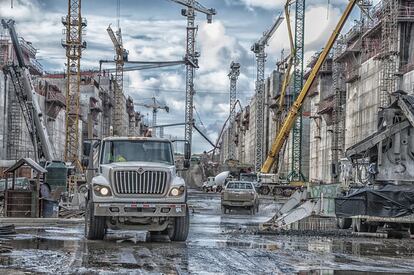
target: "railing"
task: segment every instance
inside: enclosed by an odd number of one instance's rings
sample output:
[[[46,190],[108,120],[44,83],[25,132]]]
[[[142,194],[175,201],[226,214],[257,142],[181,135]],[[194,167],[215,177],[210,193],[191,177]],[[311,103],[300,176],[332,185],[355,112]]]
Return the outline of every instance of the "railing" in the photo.
[[[32,45],[31,43],[25,40],[21,37],[19,39],[20,46],[24,49],[28,51],[30,55],[34,57],[36,55],[37,51]]]
[[[43,67],[37,60],[33,58],[29,58],[29,66],[30,66],[35,70],[39,72],[41,75],[43,72]]]

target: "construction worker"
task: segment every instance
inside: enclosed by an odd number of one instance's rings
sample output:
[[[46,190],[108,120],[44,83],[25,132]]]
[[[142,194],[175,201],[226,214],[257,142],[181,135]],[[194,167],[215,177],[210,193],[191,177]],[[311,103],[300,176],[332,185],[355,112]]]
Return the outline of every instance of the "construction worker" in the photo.
[[[125,162],[127,161],[125,157],[124,156],[120,154],[116,154],[115,158],[109,151],[108,155],[109,154],[107,159],[108,159],[110,163],[113,162]]]
[[[126,162],[127,160],[122,155],[118,154],[115,158],[114,162]]]

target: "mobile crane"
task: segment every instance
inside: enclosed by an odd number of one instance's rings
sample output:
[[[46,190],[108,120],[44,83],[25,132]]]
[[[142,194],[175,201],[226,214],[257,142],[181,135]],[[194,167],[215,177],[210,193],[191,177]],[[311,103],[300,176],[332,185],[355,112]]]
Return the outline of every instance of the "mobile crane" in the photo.
[[[45,115],[42,111],[36,98],[36,94],[28,67],[25,62],[21,47],[19,43],[18,37],[14,27],[14,20],[2,20],[1,22],[4,28],[9,30],[12,43],[17,59],[17,64],[13,64],[6,66],[5,70],[10,76],[15,89],[16,95],[22,111],[35,151],[35,160],[38,161],[42,158],[47,161],[51,161],[56,159],[55,149],[50,140],[45,121]]]
[[[329,53],[332,47],[343,27],[353,8],[356,4],[358,0],[351,0],[348,4],[345,10],[333,32],[319,57],[301,91],[294,102],[289,111],[286,118],[283,122],[279,132],[278,133],[275,138],[270,151],[265,162],[261,168],[261,173],[269,173],[272,167],[275,162],[276,158],[283,146],[287,139],[299,112],[318,73],[321,67]]]
[[[301,91],[292,105],[277,134],[272,144],[271,148],[265,161],[260,170],[261,173],[265,174],[269,174],[283,146],[286,141],[310,89],[315,80],[318,73],[322,65],[325,61],[337,38],[358,0],[351,0],[346,7],[345,10],[331,35],[313,68]],[[283,220],[283,214],[288,212],[295,208],[306,197],[306,191],[298,191],[293,194],[291,198],[278,212],[271,220],[264,224],[263,223],[264,228],[275,227],[281,224],[290,223],[301,219],[310,214],[302,212],[300,215],[295,215],[289,216],[289,220]]]

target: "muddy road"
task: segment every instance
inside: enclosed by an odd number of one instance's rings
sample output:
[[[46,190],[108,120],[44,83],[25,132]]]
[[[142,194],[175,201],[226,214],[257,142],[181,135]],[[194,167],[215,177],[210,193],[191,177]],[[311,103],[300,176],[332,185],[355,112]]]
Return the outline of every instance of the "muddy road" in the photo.
[[[378,239],[332,236],[319,237],[303,235],[258,235],[254,233],[259,223],[271,217],[277,205],[269,200],[262,200],[259,214],[251,217],[247,212],[233,213],[224,215],[220,213],[220,196],[216,194],[206,194],[193,190],[188,197],[191,208],[191,225],[189,239],[184,243],[172,243],[162,236],[149,241],[146,232],[109,232],[107,239],[103,241],[86,241],[83,236],[83,225],[66,228],[56,227],[40,227],[36,228],[22,227],[17,228],[18,235],[3,241],[14,248],[11,253],[0,254],[0,274],[18,274],[41,273],[64,274],[281,274],[394,274],[406,273],[414,274],[414,240]]]

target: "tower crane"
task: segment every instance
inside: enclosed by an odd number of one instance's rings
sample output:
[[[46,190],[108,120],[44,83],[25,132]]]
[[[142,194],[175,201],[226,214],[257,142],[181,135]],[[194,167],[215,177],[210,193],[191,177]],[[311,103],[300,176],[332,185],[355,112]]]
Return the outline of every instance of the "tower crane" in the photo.
[[[186,151],[191,155],[192,136],[193,120],[193,96],[195,92],[194,89],[194,69],[198,67],[198,61],[199,53],[195,51],[195,35],[197,27],[194,25],[195,21],[196,11],[206,14],[208,24],[212,22],[212,16],[216,14],[215,9],[209,9],[194,0],[170,0],[186,7],[186,9],[181,9],[181,14],[187,17],[187,28],[186,51],[186,90],[185,113],[185,132],[184,139],[186,140],[189,147]]]
[[[333,45],[341,31],[353,8],[358,0],[350,0],[346,8],[334,30],[322,51],[317,61],[311,71],[308,77],[301,90],[290,109],[281,127],[274,140],[270,151],[265,162],[261,168],[261,173],[268,173],[272,167],[275,161],[275,159],[279,153],[284,143],[287,139],[303,104],[307,96],[311,86],[314,82],[319,71],[322,65],[325,61]]]
[[[295,100],[303,88],[303,82],[304,66],[303,62],[304,56],[304,38],[305,16],[305,0],[296,0],[295,7],[295,49],[294,62],[295,66],[293,84],[294,96]],[[292,130],[292,164],[291,171],[287,178],[291,181],[305,181],[305,178],[302,172],[302,135],[303,127],[301,110],[297,117]]]
[[[80,152],[79,139],[79,124],[80,102],[80,63],[82,52],[82,50],[86,48],[86,43],[82,38],[82,33],[87,24],[86,21],[81,15],[81,0],[68,0],[68,13],[66,17],[62,18],[62,23],[66,28],[65,30],[66,38],[64,42],[62,42],[62,46],[66,48],[66,55],[67,59],[66,68],[67,73],[66,94],[66,128],[65,151],[64,158],[66,162],[71,162],[78,170],[82,170],[79,156]]]
[[[269,30],[265,31],[262,36],[258,41],[254,43],[251,49],[256,55],[257,69],[256,92],[256,124],[256,128],[255,165],[255,170],[259,171],[262,165],[263,160],[263,156],[264,126],[264,91],[265,85],[264,81],[265,75],[265,66],[266,58],[265,47],[267,46],[268,42],[283,21],[284,18],[281,13]]]
[[[147,108],[151,108],[153,113],[152,123],[151,127],[152,126],[154,130],[154,132],[156,128],[154,128],[157,124],[157,113],[159,109],[165,110],[168,114],[169,112],[169,107],[166,105],[164,105],[160,104],[158,100],[154,97],[152,97],[152,103],[148,104],[142,103],[134,103],[134,105],[138,106],[142,106]],[[160,128],[160,137],[163,137],[162,128]]]
[[[123,106],[123,70],[124,64],[128,59],[128,53],[123,47],[121,29],[119,26],[115,34],[110,25],[109,24],[107,31],[114,46],[115,52],[116,53],[115,58],[116,69],[115,72],[114,95],[115,100],[114,117],[114,135],[122,136],[126,134],[126,129],[124,129],[122,121],[123,121],[123,112],[122,114]]]
[[[229,107],[230,111],[230,124],[235,121],[236,114],[236,110],[232,107],[235,105],[237,97],[236,90],[236,86],[238,77],[240,74],[240,63],[232,62],[230,66],[230,71],[228,75],[230,80],[230,103]],[[234,142],[229,142],[229,159],[236,159],[235,154],[235,146]],[[233,138],[234,137],[233,130],[232,132],[233,127],[232,126],[229,130],[229,140]]]

